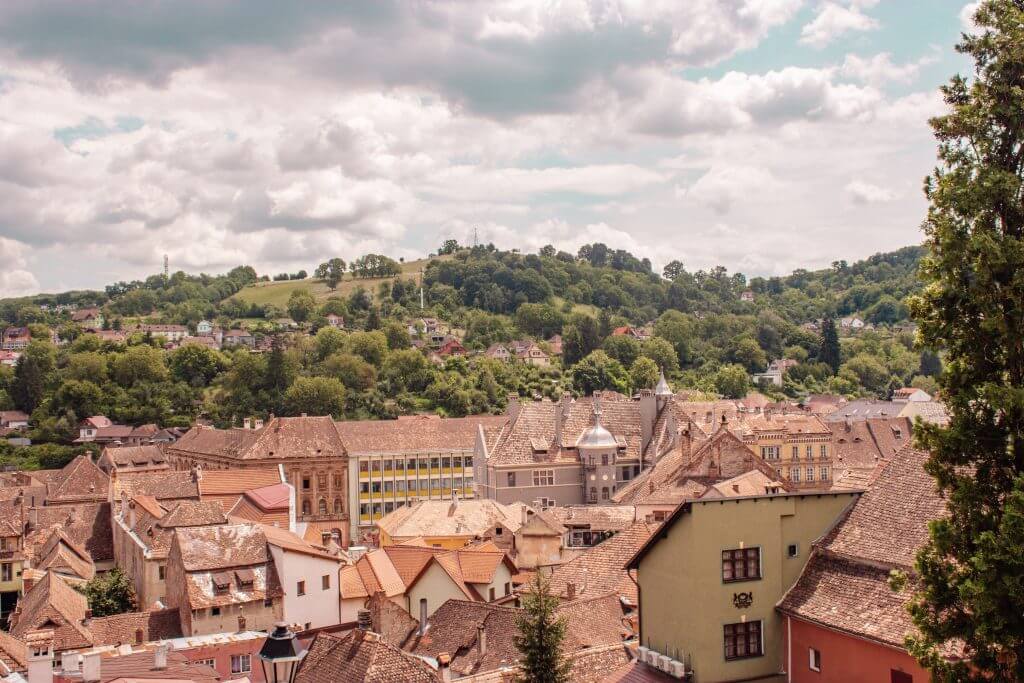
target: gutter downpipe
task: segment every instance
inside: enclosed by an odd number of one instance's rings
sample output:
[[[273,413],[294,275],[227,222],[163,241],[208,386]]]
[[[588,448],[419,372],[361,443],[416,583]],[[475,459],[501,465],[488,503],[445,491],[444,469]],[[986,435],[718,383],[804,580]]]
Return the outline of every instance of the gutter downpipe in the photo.
[[[786,619],[787,629],[787,664],[786,669],[787,683],[792,683],[792,641],[791,620],[791,616],[787,615]]]

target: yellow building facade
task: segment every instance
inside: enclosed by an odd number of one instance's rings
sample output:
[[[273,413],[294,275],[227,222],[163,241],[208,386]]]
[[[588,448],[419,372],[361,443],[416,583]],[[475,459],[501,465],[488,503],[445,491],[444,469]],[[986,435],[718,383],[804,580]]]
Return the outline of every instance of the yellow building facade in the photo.
[[[813,541],[825,534],[839,517],[860,495],[855,492],[804,493],[684,502],[629,562],[628,566],[639,587],[640,645],[648,652],[667,657],[693,672],[694,682],[741,681],[773,676],[783,671],[783,624],[774,607],[798,577],[806,562]]]

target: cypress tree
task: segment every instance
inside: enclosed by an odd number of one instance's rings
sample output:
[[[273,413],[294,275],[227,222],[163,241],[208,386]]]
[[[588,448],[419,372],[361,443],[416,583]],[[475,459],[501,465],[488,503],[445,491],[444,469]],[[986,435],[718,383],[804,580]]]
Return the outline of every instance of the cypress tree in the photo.
[[[514,643],[522,655],[520,672],[516,679],[517,683],[565,683],[569,681],[570,663],[564,659],[561,647],[565,634],[566,625],[565,620],[556,616],[559,598],[551,593],[549,581],[538,572],[531,584],[531,590],[523,595],[524,614],[516,619],[517,633],[514,638]]]
[[[821,347],[819,353],[819,360],[829,366],[832,370],[833,374],[837,373],[841,363],[841,349],[834,319],[824,319],[822,322],[822,336]]]
[[[957,49],[975,60],[974,79],[956,76],[942,90],[949,112],[930,121],[938,141],[941,164],[924,183],[930,206],[924,226],[929,253],[920,267],[925,290],[911,302],[925,347],[946,350],[946,364],[938,380],[951,418],[947,427],[924,424],[915,429],[919,445],[931,453],[926,467],[948,502],[948,518],[930,523],[930,540],[918,555],[911,613],[921,635],[908,638],[908,648],[941,681],[1024,681],[1024,334],[1024,43],[1024,0],[984,0],[975,13],[977,32],[964,35]],[[947,647],[963,645],[968,662],[948,661],[941,656]]]

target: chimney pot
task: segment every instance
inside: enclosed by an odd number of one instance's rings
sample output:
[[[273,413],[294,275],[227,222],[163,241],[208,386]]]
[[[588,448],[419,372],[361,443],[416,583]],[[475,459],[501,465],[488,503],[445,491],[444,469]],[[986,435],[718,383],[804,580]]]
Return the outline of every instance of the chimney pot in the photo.
[[[167,669],[168,651],[171,645],[161,642],[157,647],[154,654],[154,670],[163,670]]]
[[[357,629],[363,631],[368,631],[372,630],[371,614],[369,610],[364,609],[360,609],[357,614]]]

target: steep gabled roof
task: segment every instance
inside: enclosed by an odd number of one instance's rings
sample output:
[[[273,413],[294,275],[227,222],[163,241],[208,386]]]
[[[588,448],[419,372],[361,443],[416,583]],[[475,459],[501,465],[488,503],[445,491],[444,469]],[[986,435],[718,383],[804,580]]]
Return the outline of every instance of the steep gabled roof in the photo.
[[[75,458],[58,472],[51,476],[47,482],[47,501],[68,501],[91,500],[98,501],[107,499],[110,478],[93,463],[89,455],[83,454]]]
[[[550,577],[551,591],[557,595],[568,596],[568,584],[574,584],[576,596],[583,598],[614,592],[635,604],[637,600],[636,584],[630,579],[624,567],[627,562],[651,536],[658,526],[639,521],[629,528],[588,549],[572,560],[555,568]]]
[[[204,455],[241,460],[272,460],[311,457],[344,456],[346,451],[332,419],[328,416],[320,417],[275,417],[258,430],[234,429],[222,430],[199,426],[194,427],[171,446],[170,450],[185,454]]]
[[[422,660],[407,654],[384,641],[378,634],[359,630],[355,630],[343,637],[325,633],[319,633],[299,667],[294,683],[336,683],[342,681],[361,681],[365,683],[437,683],[437,672]]]
[[[53,631],[53,646],[56,651],[91,646],[93,637],[82,623],[88,605],[86,597],[76,591],[63,579],[55,573],[47,572],[22,598],[18,606],[18,621],[11,629],[11,635],[22,640],[31,632],[44,629]]]

